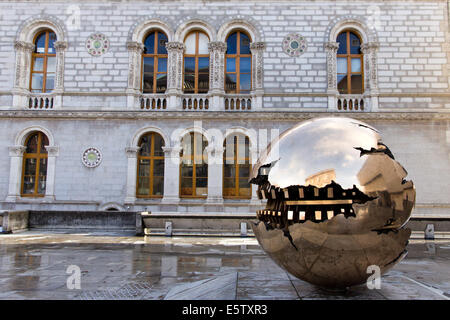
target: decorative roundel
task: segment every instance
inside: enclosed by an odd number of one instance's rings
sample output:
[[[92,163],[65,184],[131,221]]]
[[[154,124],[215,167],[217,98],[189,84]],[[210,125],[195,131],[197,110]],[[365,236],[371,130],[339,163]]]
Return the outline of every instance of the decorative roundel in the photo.
[[[90,147],[83,152],[82,159],[83,164],[87,167],[92,168],[97,167],[100,163],[102,159],[102,156],[99,150],[95,148],[91,147]]]
[[[90,35],[86,41],[86,48],[89,54],[93,56],[100,56],[108,51],[109,47],[109,41],[105,35],[100,33],[94,33]]]
[[[292,57],[297,57],[301,55],[306,51],[307,47],[307,45],[305,37],[299,34],[287,34],[283,40],[282,47],[283,45],[283,51],[288,55]]]

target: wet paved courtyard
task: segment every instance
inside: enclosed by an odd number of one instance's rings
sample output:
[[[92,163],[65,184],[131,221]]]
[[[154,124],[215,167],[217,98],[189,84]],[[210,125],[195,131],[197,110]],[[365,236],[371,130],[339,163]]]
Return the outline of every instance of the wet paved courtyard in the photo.
[[[369,290],[365,285],[351,288],[348,292],[328,292],[293,277],[276,265],[260,248],[255,238],[214,238],[184,237],[177,238],[155,237],[147,238],[131,236],[94,233],[78,234],[62,234],[42,232],[26,232],[16,234],[0,235],[0,299],[211,299],[378,299],[450,299],[450,240],[428,241],[412,240],[408,247],[409,254],[402,262],[382,277],[380,289]],[[80,288],[69,289],[67,283],[73,284],[73,274],[67,272],[69,265],[80,271]]]

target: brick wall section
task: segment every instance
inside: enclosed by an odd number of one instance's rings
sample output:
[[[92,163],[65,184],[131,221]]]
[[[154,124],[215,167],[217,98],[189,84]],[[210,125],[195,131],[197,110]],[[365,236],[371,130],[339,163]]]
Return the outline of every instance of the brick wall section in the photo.
[[[186,1],[181,3],[132,1],[110,3],[90,1],[75,3],[81,11],[81,24],[79,30],[69,30],[67,34],[69,45],[66,55],[65,82],[65,91],[100,92],[123,92],[127,85],[128,55],[125,43],[133,24],[144,17],[161,17],[168,21],[174,31],[183,22],[192,18],[199,18],[208,21],[218,30],[222,23],[238,16],[250,19],[255,23],[267,45],[264,57],[264,84],[266,92],[311,92],[322,93],[326,91],[326,59],[323,47],[329,22],[337,16],[350,14],[361,17],[370,23],[374,6],[380,10],[379,17],[374,16],[378,24],[377,30],[380,46],[378,57],[380,91],[396,93],[405,92],[449,92],[449,49],[445,42],[450,40],[448,28],[447,5],[446,1],[386,1],[378,2],[370,1],[352,2],[351,7],[344,1],[323,2],[299,1],[276,2],[266,1],[231,1],[226,3],[216,2]],[[0,2],[0,85],[3,92],[12,89],[15,63],[13,45],[20,23],[31,17],[44,13],[68,21],[67,4],[55,2],[36,1],[32,2]],[[291,58],[282,52],[281,43],[284,36],[292,31],[306,36],[308,43],[307,53],[297,58]],[[111,50],[102,57],[92,57],[85,51],[85,40],[92,32],[102,32],[110,38]],[[291,101],[286,101],[289,106],[315,106],[316,101]],[[269,107],[280,101],[268,97],[265,101]]]

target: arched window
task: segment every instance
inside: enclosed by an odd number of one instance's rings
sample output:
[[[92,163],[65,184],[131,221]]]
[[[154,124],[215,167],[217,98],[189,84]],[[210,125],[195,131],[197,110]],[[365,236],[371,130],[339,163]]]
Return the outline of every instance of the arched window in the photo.
[[[185,39],[184,68],[184,80],[183,91],[186,93],[207,93],[209,89],[209,54],[208,47],[209,39],[207,35],[200,31],[193,31]]]
[[[137,197],[145,198],[158,197],[162,197],[164,192],[164,153],[162,148],[164,145],[164,140],[158,133],[152,132],[146,134],[141,137],[139,143],[140,149],[138,154],[137,185]]]
[[[45,195],[47,171],[47,163],[48,155],[45,146],[49,146],[49,142],[47,136],[41,132],[34,132],[29,135],[25,142],[26,150],[23,156],[23,164],[21,196],[37,197]]]
[[[207,146],[207,141],[203,135],[198,133],[189,133],[182,138],[182,149],[180,171],[180,195],[183,197],[207,197],[208,173],[207,155],[204,153]]]
[[[349,30],[347,30],[340,33],[337,38],[337,42],[340,44],[337,52],[337,85],[339,93],[344,94],[361,94],[364,90],[363,67],[363,56],[361,50],[361,39],[358,34]]]
[[[249,138],[242,134],[228,135],[224,142],[223,192],[224,198],[251,198],[251,187],[248,181],[250,176],[251,167],[249,149]]]
[[[153,31],[144,39],[144,50],[142,56],[142,79],[141,88],[144,93],[164,93],[167,88],[167,51],[165,45],[168,40],[167,35],[160,31]]]
[[[251,40],[248,35],[241,31],[237,31],[230,34],[227,39],[227,49],[225,59],[225,89],[226,93],[249,93],[251,89],[251,69],[252,69],[250,45]]]
[[[32,57],[32,62],[30,82],[30,91],[40,93],[50,92],[54,89],[55,85],[56,61],[56,52],[54,47],[54,43],[57,39],[55,33],[48,29],[37,34],[34,40],[35,48]]]

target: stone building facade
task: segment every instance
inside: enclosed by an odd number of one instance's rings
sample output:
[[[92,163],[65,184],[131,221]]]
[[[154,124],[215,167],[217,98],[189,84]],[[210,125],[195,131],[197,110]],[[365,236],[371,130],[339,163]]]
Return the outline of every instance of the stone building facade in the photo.
[[[288,1],[275,2],[262,0],[242,1],[80,1],[69,4],[50,1],[2,1],[0,8],[0,209],[103,210],[107,209],[194,212],[253,212],[261,206],[254,189],[243,182],[252,164],[271,139],[302,120],[322,116],[348,116],[367,122],[381,131],[384,140],[407,170],[417,189],[416,214],[448,215],[450,206],[450,39],[449,4],[447,0],[421,1]],[[198,148],[204,159],[195,165],[196,156],[190,148]],[[236,161],[227,168],[222,160],[229,156]],[[227,145],[227,137],[237,137]],[[39,176],[36,162],[42,167]]]

